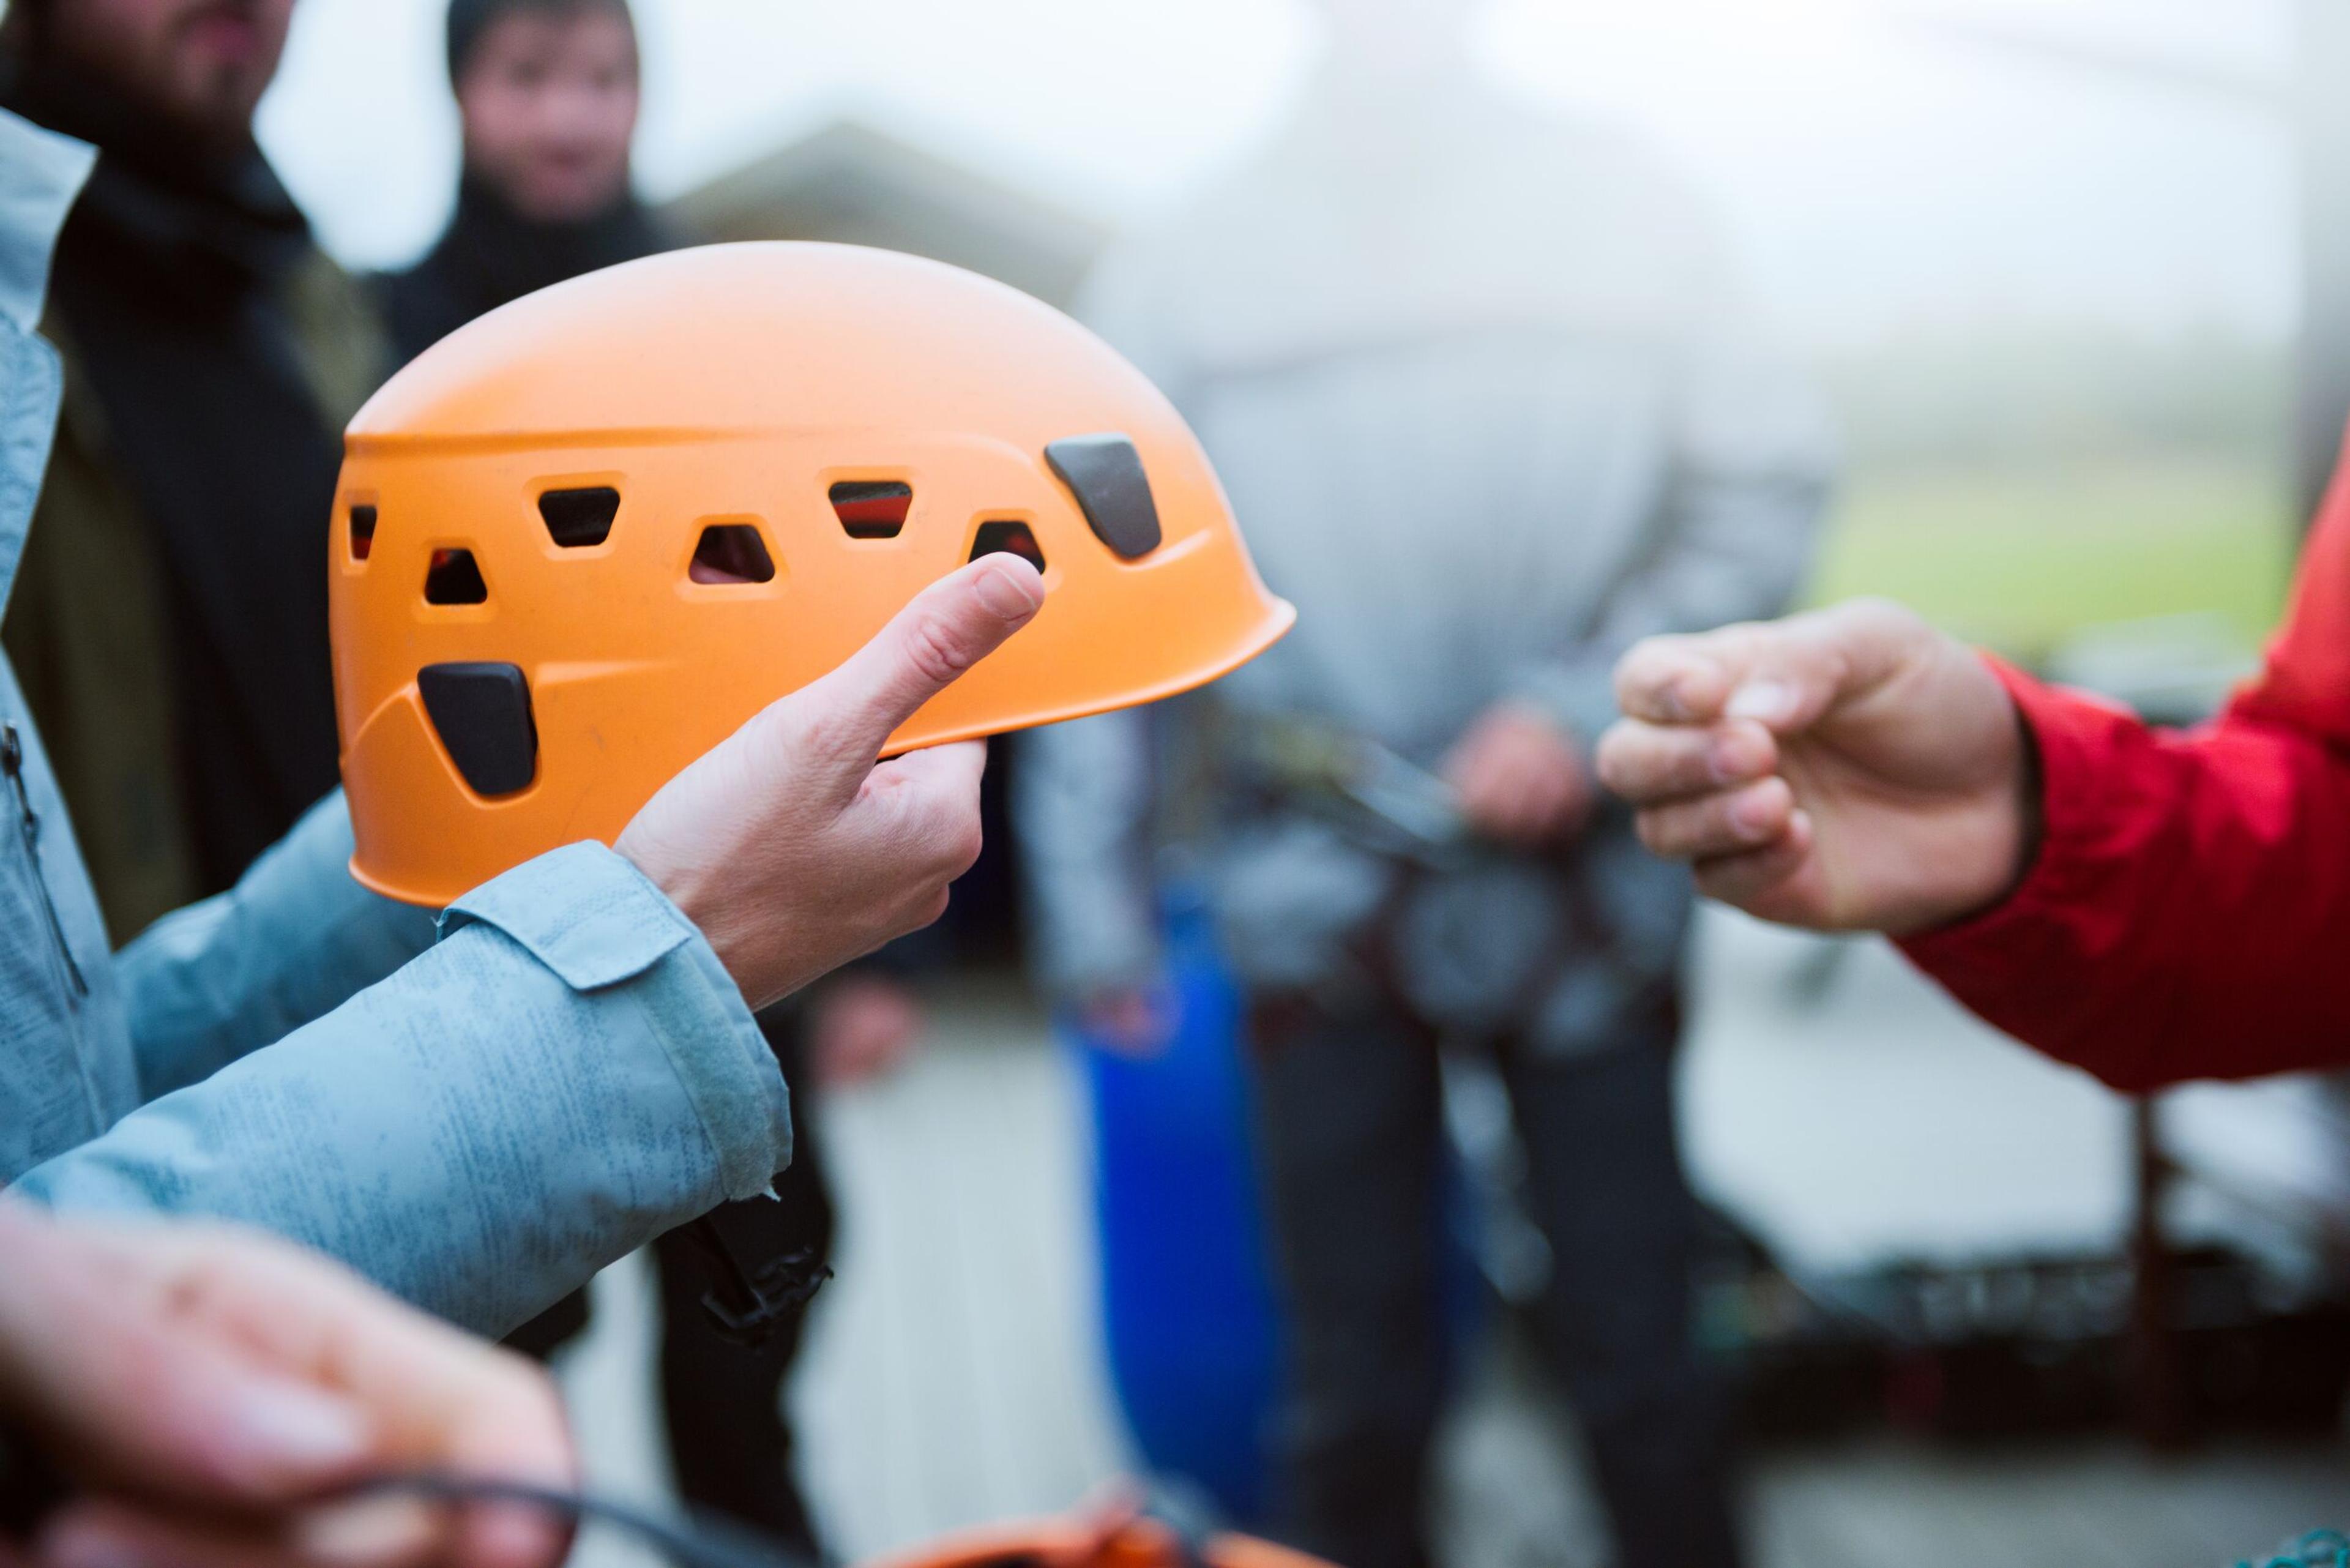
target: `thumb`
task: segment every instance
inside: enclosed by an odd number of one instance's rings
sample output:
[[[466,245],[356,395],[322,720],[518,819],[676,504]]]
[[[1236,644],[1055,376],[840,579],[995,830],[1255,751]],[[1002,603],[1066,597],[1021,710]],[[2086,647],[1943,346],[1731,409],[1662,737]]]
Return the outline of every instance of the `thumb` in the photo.
[[[1654,636],[1636,643],[1619,658],[1613,677],[1618,708],[1627,718],[1661,725],[1711,723],[1721,717],[1724,704],[1748,674],[1759,646],[1767,642],[1778,628],[1767,625],[1730,627],[1706,633]]]
[[[815,762],[838,770],[847,781],[862,780],[890,736],[920,708],[1031,620],[1045,597],[1043,578],[1034,566],[1017,556],[998,552],[964,566],[921,592],[868,642],[831,672],[804,688],[788,701],[803,733],[818,751]]]
[[[1629,650],[1617,668],[1617,698],[1627,716],[1661,724],[1707,724],[1724,720],[1751,720],[1782,735],[1804,731],[1840,702],[1873,688],[1895,670],[1926,628],[1909,611],[1873,601],[1856,601],[1772,622],[1735,626],[1702,635],[1651,638]]]

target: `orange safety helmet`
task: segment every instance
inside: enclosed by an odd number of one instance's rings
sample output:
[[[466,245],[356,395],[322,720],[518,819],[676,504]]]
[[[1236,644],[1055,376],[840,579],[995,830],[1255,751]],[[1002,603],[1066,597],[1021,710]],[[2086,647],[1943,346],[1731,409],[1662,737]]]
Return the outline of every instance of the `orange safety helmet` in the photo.
[[[837,666],[926,586],[979,553],[1014,549],[1040,565],[1051,592],[1032,626],[923,709],[890,740],[891,753],[1055,722],[1166,697],[1224,674],[1283,635],[1295,612],[1263,588],[1204,454],[1173,407],[1113,350],[1066,317],[1013,289],[951,266],[895,253],[826,244],[766,243],[698,247],[616,266],[525,297],[461,329],[392,378],[351,421],[337,502],[330,590],[339,731],[359,882],[393,898],[437,906],[536,854],[580,838],[610,842],[662,784],[766,705]]]
[[[1027,1523],[983,1527],[954,1534],[903,1553],[863,1564],[859,1568],[1332,1568],[1324,1560],[1256,1537],[1221,1532],[1195,1541],[1161,1520],[1140,1513],[1135,1507],[1113,1507]]]

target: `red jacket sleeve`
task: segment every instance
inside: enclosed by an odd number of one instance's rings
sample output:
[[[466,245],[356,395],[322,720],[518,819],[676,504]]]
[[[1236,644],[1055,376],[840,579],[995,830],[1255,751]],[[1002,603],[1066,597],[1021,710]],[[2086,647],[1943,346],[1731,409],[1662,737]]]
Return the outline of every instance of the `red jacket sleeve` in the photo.
[[[2212,724],[2185,733],[2156,731],[2106,701],[2045,686],[1993,661],[2038,743],[2043,780],[2043,836],[2035,863],[2015,895],[1981,918],[1903,942],[1907,955],[1971,1009],[2017,1037],[2120,1088],[2350,1064],[2350,467],[2336,481],[2304,553],[2288,616],[2260,675]]]

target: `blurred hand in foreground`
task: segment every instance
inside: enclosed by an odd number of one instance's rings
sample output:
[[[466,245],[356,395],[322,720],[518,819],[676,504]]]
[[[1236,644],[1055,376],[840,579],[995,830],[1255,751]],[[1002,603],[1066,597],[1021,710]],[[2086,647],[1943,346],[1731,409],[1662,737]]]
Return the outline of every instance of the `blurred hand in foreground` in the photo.
[[[1453,747],[1441,770],[1471,826],[1489,838],[1522,848],[1539,848],[1562,844],[1582,829],[1596,802],[1596,787],[1570,734],[1539,711],[1523,703],[1503,702],[1488,709]]]
[[[2036,835],[2036,773],[2023,723],[1997,678],[1975,653],[1897,605],[1862,600],[1777,621],[1645,640],[1619,661],[1615,683],[1625,717],[1602,738],[1597,762],[1602,783],[1637,806],[1639,835],[1655,853],[1692,861],[1700,890],[1767,919],[1825,929],[1877,929],[1898,935],[1925,930],[1991,907],[2014,887],[2030,863]]]
[[[321,1492],[367,1475],[424,1470],[569,1487],[577,1468],[556,1391],[539,1368],[406,1307],[331,1262],[276,1239],[214,1225],[63,1221],[0,1196],[0,1418],[26,1433],[76,1490],[25,1550],[35,1563],[85,1568],[337,1563],[341,1568],[443,1563],[461,1568],[552,1568],[567,1547],[567,1531],[531,1508],[476,1504],[457,1511],[391,1500],[317,1504]]]
[[[1045,594],[1040,574],[1017,556],[994,553],[933,584],[837,670],[772,704],[664,785],[623,831],[614,847],[635,863],[702,931],[754,1011],[901,934],[931,923],[945,909],[948,886],[976,860],[981,842],[979,789],[986,754],[983,742],[937,747],[876,763],[886,740],[919,709],[1035,618]]]
[[[809,1022],[809,1056],[816,1079],[827,1089],[869,1082],[895,1071],[912,1051],[926,1024],[922,1003],[908,987],[875,974],[850,974],[824,987],[812,1004]]]

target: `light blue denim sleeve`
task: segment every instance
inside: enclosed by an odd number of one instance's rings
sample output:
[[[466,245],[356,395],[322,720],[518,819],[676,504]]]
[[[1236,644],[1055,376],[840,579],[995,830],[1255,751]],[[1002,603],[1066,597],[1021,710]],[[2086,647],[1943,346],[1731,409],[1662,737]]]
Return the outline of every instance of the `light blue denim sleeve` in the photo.
[[[199,1213],[252,1222],[325,1251],[416,1303],[475,1330],[495,1334],[516,1325],[627,1251],[727,1200],[764,1193],[791,1156],[787,1093],[775,1061],[732,981],[698,930],[626,860],[594,844],[554,850],[480,888],[452,908],[438,945],[316,1022],[127,1116],[103,1136],[35,1168],[16,1190],[62,1210]]]
[[[228,891],[166,916],[120,951],[114,964],[137,1062],[141,1099],[150,1099],[202,1081],[236,1059],[322,1016],[430,948],[435,938],[434,913],[384,898],[361,888],[348,873],[353,837],[343,794],[338,790],[317,804]]]

